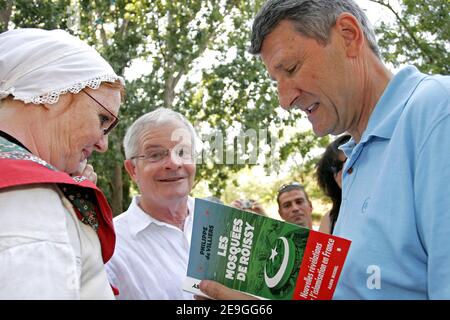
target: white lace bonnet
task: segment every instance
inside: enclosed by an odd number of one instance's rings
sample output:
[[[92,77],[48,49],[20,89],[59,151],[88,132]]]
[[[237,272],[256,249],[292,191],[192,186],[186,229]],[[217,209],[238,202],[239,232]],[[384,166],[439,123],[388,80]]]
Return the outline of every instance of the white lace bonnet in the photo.
[[[44,103],[52,104],[57,102],[60,95],[70,92],[77,93],[86,87],[97,89],[102,82],[113,82],[119,79],[124,84],[123,78],[116,75],[111,66],[102,58],[98,52],[79,39],[62,30],[47,30],[27,28],[11,30],[0,34],[0,100],[5,98],[9,95],[13,95],[15,100],[19,100],[29,103],[37,104]]]

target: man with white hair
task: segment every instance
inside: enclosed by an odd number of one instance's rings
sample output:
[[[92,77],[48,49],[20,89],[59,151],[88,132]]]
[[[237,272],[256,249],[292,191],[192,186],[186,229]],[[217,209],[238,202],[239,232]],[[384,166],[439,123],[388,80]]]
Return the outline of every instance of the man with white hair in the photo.
[[[140,195],[134,197],[127,211],[114,219],[117,236],[115,253],[107,266],[108,276],[111,282],[119,291],[118,299],[192,299],[193,295],[181,290],[187,269],[193,218],[194,201],[189,195],[192,188],[196,170],[194,161],[195,139],[195,132],[192,126],[181,114],[165,108],[160,108],[142,116],[134,122],[128,130],[124,139],[124,144],[126,159],[124,163],[126,170],[139,187]]]

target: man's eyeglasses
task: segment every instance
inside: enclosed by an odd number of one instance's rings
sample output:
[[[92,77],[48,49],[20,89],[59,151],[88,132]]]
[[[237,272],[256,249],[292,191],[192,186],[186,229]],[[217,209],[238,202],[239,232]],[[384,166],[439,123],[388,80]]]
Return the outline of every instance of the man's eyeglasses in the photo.
[[[119,118],[118,118],[111,112],[101,103],[90,94],[86,91],[84,89],[80,90],[85,93],[87,95],[99,105],[104,109],[112,116],[114,120],[112,122],[108,127],[104,128],[102,128],[104,136],[105,135],[106,135],[114,129],[117,125],[119,121]]]
[[[302,189],[304,189],[303,185],[299,184],[301,183],[295,182],[291,182],[293,183],[284,184],[278,189],[278,193],[281,193],[286,189],[290,187],[296,187]]]
[[[145,154],[131,157],[130,159],[143,159],[151,163],[159,162],[166,158],[171,152],[175,159],[176,160],[185,162],[194,160],[194,155],[192,151],[192,146],[177,146],[171,150],[172,149],[161,148],[157,148],[151,149],[145,152]]]

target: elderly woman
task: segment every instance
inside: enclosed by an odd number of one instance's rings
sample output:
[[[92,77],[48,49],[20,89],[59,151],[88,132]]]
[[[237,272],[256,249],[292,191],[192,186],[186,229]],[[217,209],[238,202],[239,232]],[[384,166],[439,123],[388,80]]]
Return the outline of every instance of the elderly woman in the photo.
[[[106,152],[108,145],[108,134],[118,122],[117,117],[124,89],[122,77],[117,76],[109,64],[92,48],[78,39],[61,30],[17,29],[0,34],[0,284],[0,299],[114,299],[113,291],[107,280],[104,264],[112,255],[115,242],[111,211],[104,196],[89,179],[96,179],[91,167],[86,167],[86,161],[93,151]],[[82,170],[87,177],[77,176]]]

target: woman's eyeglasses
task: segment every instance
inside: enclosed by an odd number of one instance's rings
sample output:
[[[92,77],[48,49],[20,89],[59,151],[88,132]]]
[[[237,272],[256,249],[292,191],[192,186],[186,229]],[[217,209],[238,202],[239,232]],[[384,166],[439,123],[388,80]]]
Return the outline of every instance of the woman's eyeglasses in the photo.
[[[80,90],[87,95],[99,105],[104,109],[113,117],[113,121],[112,122],[108,127],[104,128],[102,128],[104,136],[105,135],[106,135],[114,129],[117,125],[119,121],[119,118],[117,117],[111,112],[101,103],[86,91],[84,89]]]

